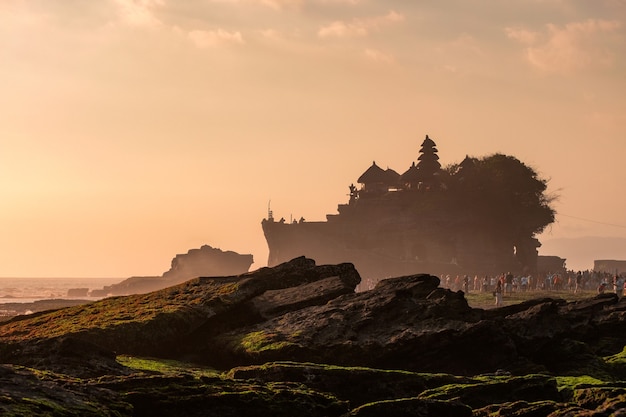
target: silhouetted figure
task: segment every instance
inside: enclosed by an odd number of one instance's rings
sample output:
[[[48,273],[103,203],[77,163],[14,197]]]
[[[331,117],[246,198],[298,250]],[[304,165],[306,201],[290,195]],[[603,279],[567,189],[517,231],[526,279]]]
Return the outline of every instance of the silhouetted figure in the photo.
[[[357,196],[357,187],[353,184],[352,183],[349,187],[350,191],[349,198],[350,196],[349,203],[353,203],[356,200]]]
[[[582,275],[581,271],[578,271],[578,272],[575,279],[575,286],[574,293],[577,293],[583,288],[581,287],[582,283]]]
[[[621,298],[623,293],[624,287],[624,279],[620,276],[622,275],[615,275],[614,280],[614,291],[616,295],[620,298]]]
[[[498,307],[502,306],[503,302],[503,290],[502,281],[498,280],[496,284],[495,291],[494,290],[495,299],[495,303],[496,307]]]
[[[512,292],[513,284],[513,275],[509,272],[508,272],[505,277],[505,283],[504,292],[509,294]]]

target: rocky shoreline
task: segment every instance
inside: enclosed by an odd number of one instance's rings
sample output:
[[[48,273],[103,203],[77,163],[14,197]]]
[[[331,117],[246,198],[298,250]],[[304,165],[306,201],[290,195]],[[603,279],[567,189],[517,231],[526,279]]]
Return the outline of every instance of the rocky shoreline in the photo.
[[[626,304],[611,293],[573,302],[547,297],[488,311],[470,307],[463,294],[439,287],[439,278],[421,274],[382,280],[372,291],[354,292],[361,278],[351,264],[317,266],[312,259],[298,258],[284,264],[235,276],[199,278],[151,293],[110,298],[61,309],[20,316],[0,324],[0,380],[4,393],[0,400],[2,415],[101,416],[287,415],[320,416],[540,416],[619,415],[626,406]],[[140,359],[152,362],[150,367],[137,365]]]
[[[79,305],[88,303],[94,300],[82,299],[45,299],[31,302],[22,302],[0,303],[0,322],[8,320],[16,316],[29,314]]]

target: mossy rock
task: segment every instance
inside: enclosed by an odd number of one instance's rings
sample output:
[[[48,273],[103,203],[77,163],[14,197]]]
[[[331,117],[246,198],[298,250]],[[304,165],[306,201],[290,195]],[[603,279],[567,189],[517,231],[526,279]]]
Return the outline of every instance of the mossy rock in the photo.
[[[604,358],[609,373],[614,380],[626,380],[626,346],[622,351],[618,353]]]
[[[124,401],[122,397],[111,391],[95,387],[85,386],[82,380],[51,372],[46,372],[24,367],[8,365],[0,365],[0,383],[2,387],[0,395],[0,416],[22,416],[73,417],[79,416],[90,417],[119,417],[132,416],[132,408],[130,404]]]
[[[403,399],[391,400],[369,403],[359,407],[351,411],[347,416],[354,417],[378,417],[383,416],[406,417],[429,417],[433,416],[460,417],[472,417],[472,412],[471,408],[463,404],[456,402],[446,401],[428,400],[417,398],[405,398]]]
[[[584,408],[589,409],[594,409],[601,408],[609,404],[622,403],[626,400],[626,387],[604,386],[591,386],[574,389],[573,392],[571,401]]]
[[[541,401],[535,402],[517,401],[500,404],[493,404],[473,411],[473,417],[543,417],[547,416],[554,417],[558,415],[569,416],[580,416],[583,410],[579,407],[572,406],[552,401]],[[566,410],[568,414],[555,414]]]
[[[417,397],[426,399],[447,400],[459,401],[473,408],[480,408],[488,405],[523,400],[531,402],[546,400],[559,401],[561,397],[557,389],[556,381],[553,377],[545,375],[528,375],[526,376],[486,376],[472,383],[447,385],[423,392]]]
[[[153,375],[120,378],[116,381],[107,381],[97,385],[118,392],[125,401],[132,405],[134,417],[162,416],[175,417],[211,416],[219,417],[252,416],[256,417],[275,416],[331,417],[343,415],[349,411],[348,404],[329,394],[316,392],[303,385],[294,383],[282,383],[266,384],[253,381],[236,381],[216,376],[207,376],[195,377],[191,375],[178,376],[172,375]]]
[[[269,382],[287,381],[301,383],[317,391],[332,393],[340,399],[348,401],[353,408],[370,402],[403,398],[414,397],[425,390],[449,384],[471,382],[472,378],[455,376],[447,374],[427,374],[398,370],[385,370],[362,367],[348,367],[323,364],[288,362],[272,362],[267,364],[233,368],[227,375],[235,379],[252,379],[268,383]]]

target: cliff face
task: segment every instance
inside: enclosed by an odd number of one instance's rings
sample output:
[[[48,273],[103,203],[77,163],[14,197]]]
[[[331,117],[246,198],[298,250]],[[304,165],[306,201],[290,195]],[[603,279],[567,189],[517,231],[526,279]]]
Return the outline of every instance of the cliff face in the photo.
[[[428,221],[417,221],[404,214],[391,215],[388,211],[370,218],[367,213],[348,218],[338,216],[327,222],[282,223],[270,220],[263,220],[262,227],[269,249],[268,266],[274,266],[299,256],[304,256],[330,264],[348,262],[354,264],[363,280],[358,289],[372,289],[380,279],[422,273],[458,275],[477,271],[494,273],[511,270],[512,257],[495,253],[489,245],[480,240],[481,233],[471,233],[475,241],[471,244],[464,244],[467,233],[437,227]],[[489,259],[489,265],[480,262],[484,259]]]
[[[533,416],[609,415],[625,403],[626,391],[619,381],[626,379],[626,369],[623,349],[626,344],[626,304],[611,293],[575,302],[545,298],[493,310],[471,309],[462,293],[440,288],[438,278],[424,273],[383,280],[373,290],[355,293],[360,277],[352,264],[318,265],[311,259],[299,258],[277,266],[234,276],[198,278],[155,292],[105,299],[84,305],[17,318],[0,325],[0,380],[3,386],[0,411],[26,409],[35,416],[52,407],[72,409],[47,415],[98,415],[135,416],[242,415],[365,416],[369,415],[468,416],[506,415]],[[185,361],[188,368],[173,374],[162,371],[139,373],[120,359],[119,354]],[[574,378],[586,375],[586,385],[576,382],[558,390],[556,375]],[[209,374],[197,369],[208,366],[225,372]]]
[[[535,251],[532,265],[523,265],[517,257],[511,243],[504,240],[499,234],[482,226],[458,207],[451,208],[455,197],[449,192],[440,190],[430,192],[412,191],[386,193],[356,200],[346,205],[339,205],[339,215],[328,216],[327,222],[300,222],[288,223],[271,218],[262,220],[262,227],[269,249],[268,266],[274,266],[299,256],[311,257],[321,263],[334,263],[349,262],[354,264],[364,281],[359,289],[370,289],[381,279],[409,274],[426,273],[437,275],[497,275],[507,271],[519,273],[537,270],[535,240],[529,240],[527,251]],[[522,254],[521,246],[517,253]]]

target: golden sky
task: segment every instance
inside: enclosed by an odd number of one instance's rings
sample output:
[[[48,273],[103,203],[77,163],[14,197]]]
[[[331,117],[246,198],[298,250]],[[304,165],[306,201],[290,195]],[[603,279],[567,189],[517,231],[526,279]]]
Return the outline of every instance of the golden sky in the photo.
[[[481,157],[498,152],[514,155],[549,180],[550,192],[559,193],[557,222],[540,237],[542,241],[590,236],[626,237],[626,0],[443,0],[435,2],[396,0],[1,0],[0,13],[0,276],[105,276],[158,275],[167,270],[174,255],[205,244],[256,256],[253,268],[266,265],[267,249],[260,225],[270,203],[276,217],[322,220],[347,199],[348,188],[373,162],[403,173],[416,159],[425,134],[437,142],[441,164],[459,163],[466,155]],[[606,256],[626,258],[626,246]],[[567,264],[577,268],[592,267],[570,258]]]

